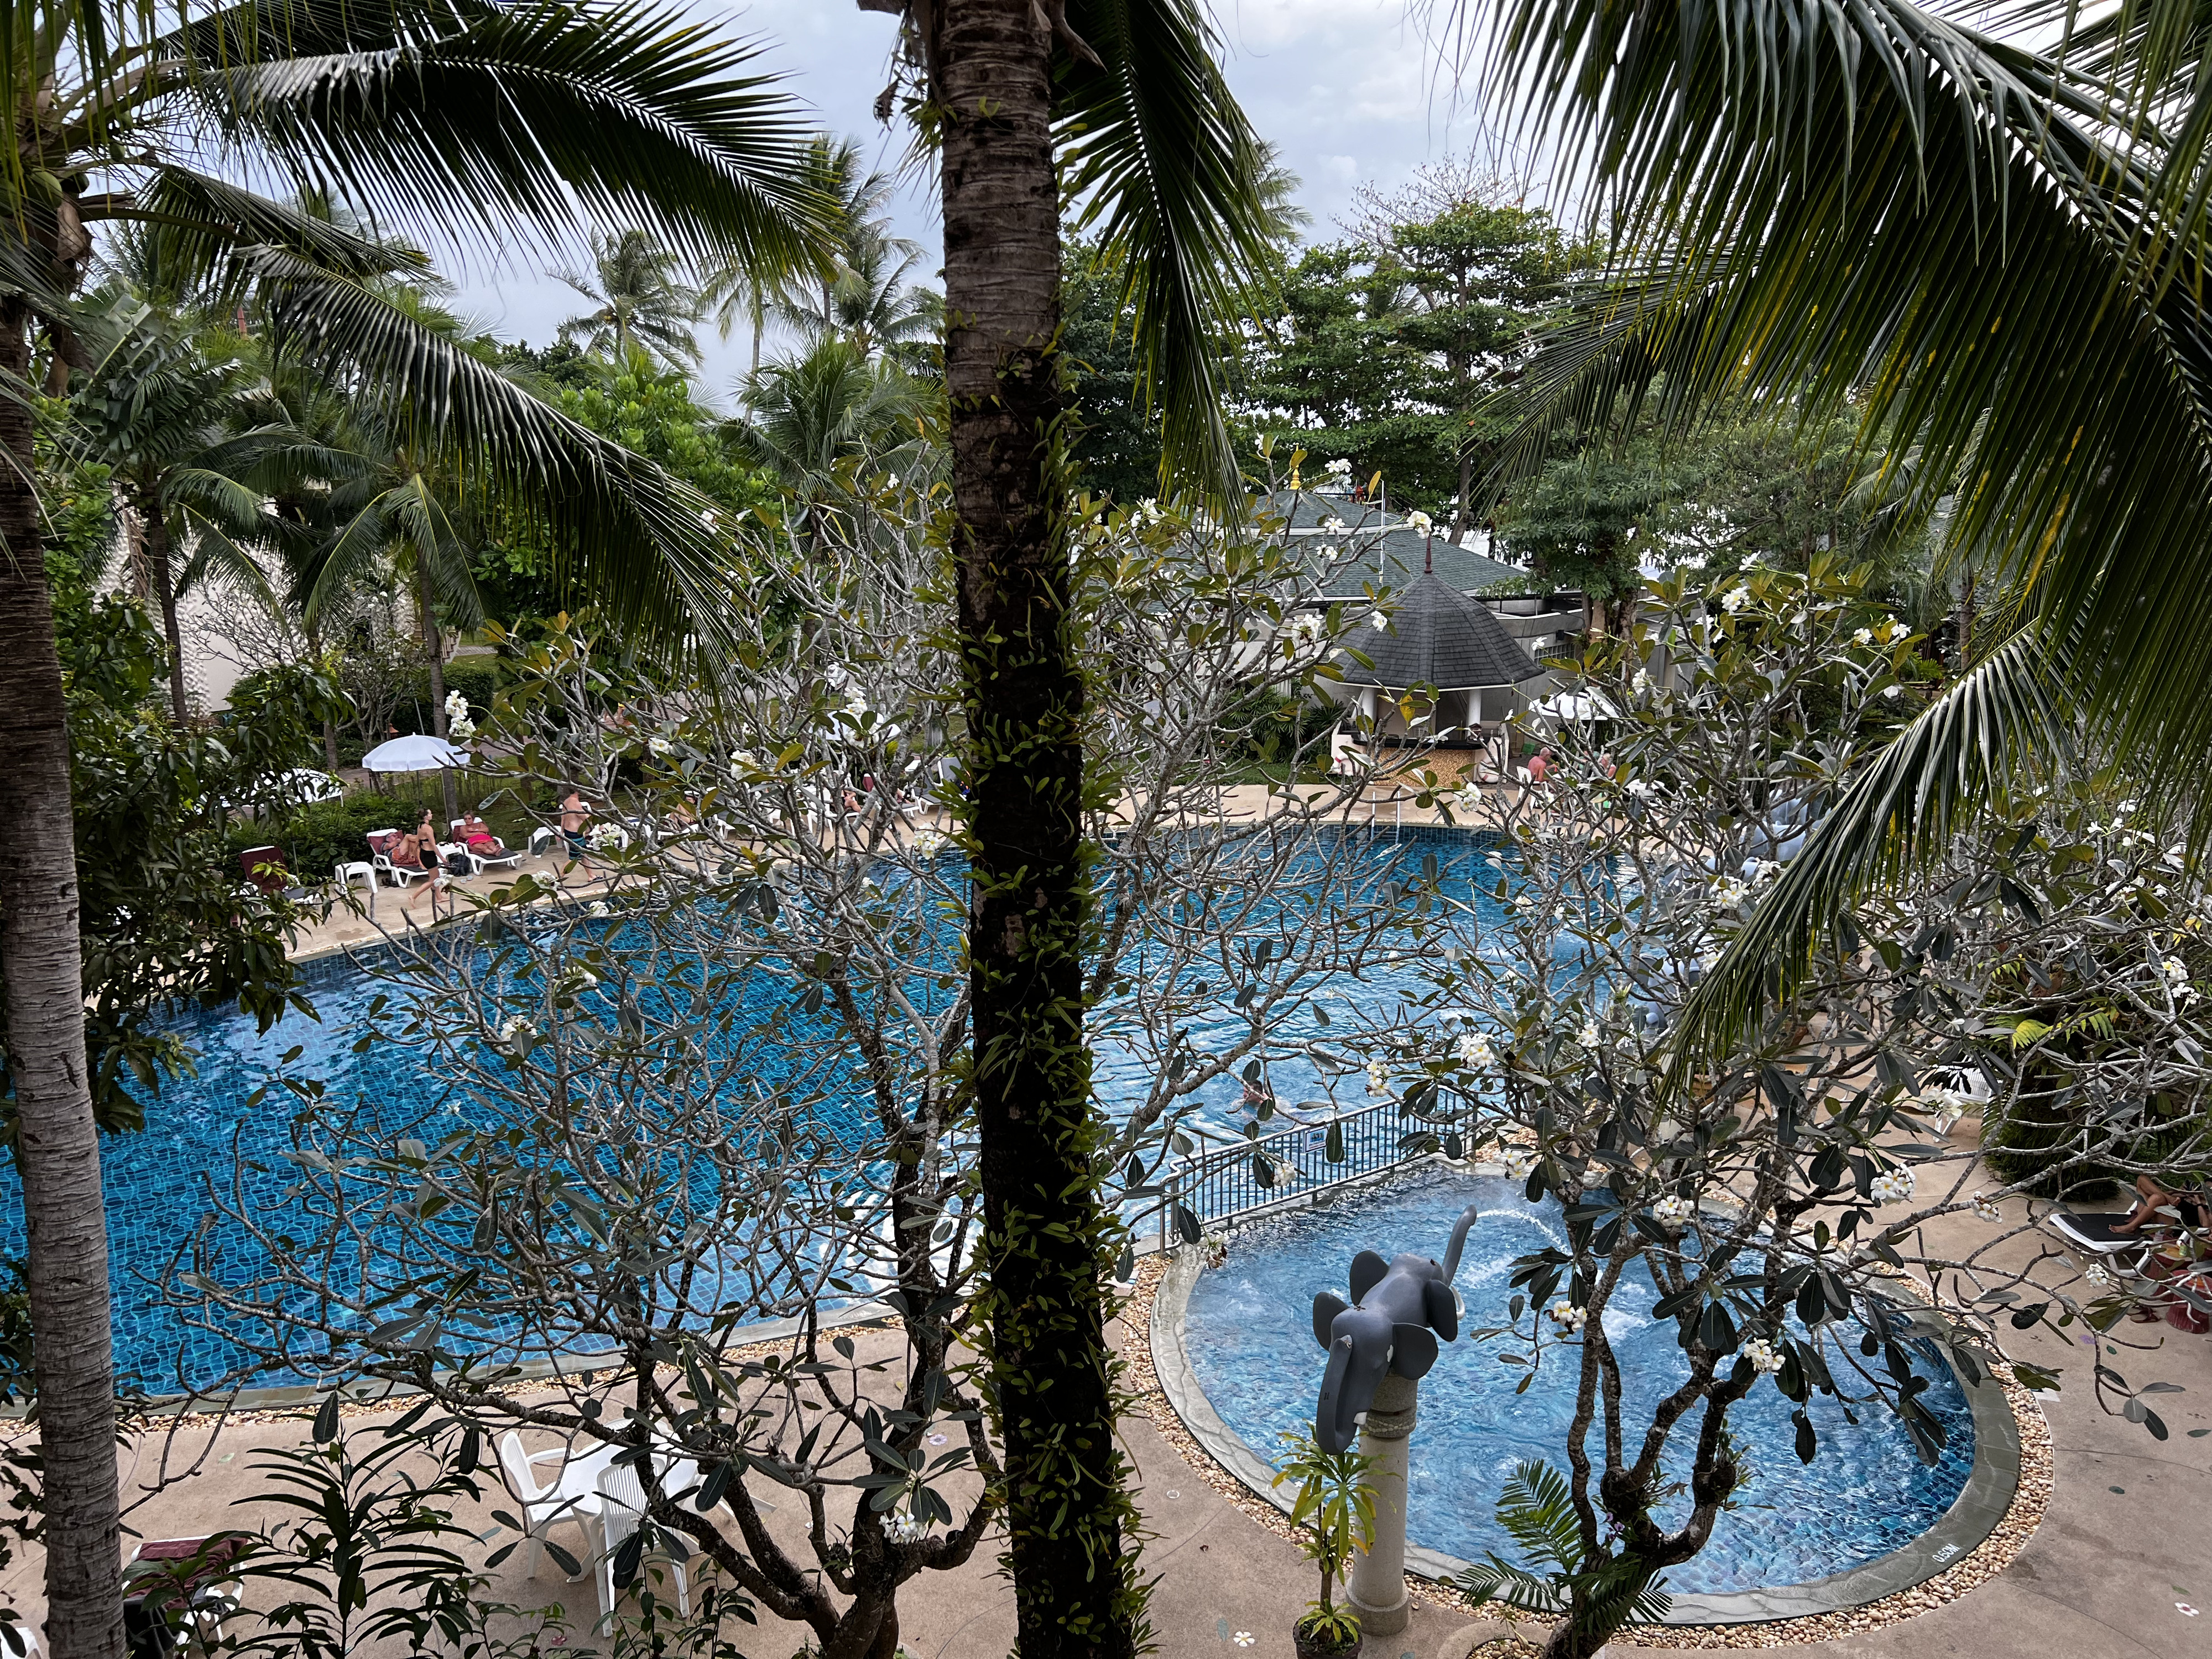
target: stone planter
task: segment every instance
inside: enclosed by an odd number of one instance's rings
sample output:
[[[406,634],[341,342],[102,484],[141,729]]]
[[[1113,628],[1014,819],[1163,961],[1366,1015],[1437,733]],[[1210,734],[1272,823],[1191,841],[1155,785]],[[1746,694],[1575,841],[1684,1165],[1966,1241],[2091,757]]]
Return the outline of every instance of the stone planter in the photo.
[[[1500,614],[1516,617],[1532,617],[1543,614],[1548,600],[1541,596],[1504,597],[1499,603]]]
[[[1357,1659],[1362,1650],[1364,1637],[1357,1637],[1348,1644],[1331,1645],[1317,1636],[1310,1636],[1302,1620],[1294,1628],[1293,1634],[1297,1659]]]

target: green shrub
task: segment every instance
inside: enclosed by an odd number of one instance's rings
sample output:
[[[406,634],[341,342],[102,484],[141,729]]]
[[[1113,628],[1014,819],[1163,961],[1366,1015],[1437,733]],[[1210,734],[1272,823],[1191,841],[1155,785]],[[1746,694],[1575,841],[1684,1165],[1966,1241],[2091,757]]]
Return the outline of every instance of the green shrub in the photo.
[[[373,830],[407,828],[416,821],[420,809],[386,795],[363,792],[339,800],[307,805],[280,817],[234,824],[230,835],[233,853],[259,845],[275,845],[283,850],[285,867],[308,884],[328,880],[334,864],[368,858],[365,836]]]
[[[2096,1159],[2066,1166],[2070,1149],[2083,1146],[2084,1121],[2053,1078],[2048,1092],[2028,1093],[2007,1113],[1992,1116],[1984,1127],[1984,1158],[1993,1171],[2008,1184],[2032,1181],[2028,1191],[2042,1198],[2067,1200],[2104,1199],[2134,1182],[2133,1172]],[[2158,1099],[2148,1103],[2148,1123],[2127,1149],[2128,1162],[2155,1167],[2193,1141],[2197,1127],[2185,1104]]]
[[[1321,724],[1318,716],[1305,708],[1303,698],[1263,688],[1254,690],[1227,711],[1220,726],[1228,740],[1231,763],[1275,763],[1289,761],[1295,753],[1302,738],[1310,740]]]

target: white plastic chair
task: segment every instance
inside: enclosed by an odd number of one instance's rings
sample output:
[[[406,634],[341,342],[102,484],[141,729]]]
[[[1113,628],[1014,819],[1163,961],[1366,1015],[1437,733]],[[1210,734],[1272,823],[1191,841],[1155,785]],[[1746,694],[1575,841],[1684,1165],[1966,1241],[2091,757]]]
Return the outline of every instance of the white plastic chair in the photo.
[[[636,1533],[647,1500],[637,1472],[633,1465],[611,1463],[599,1477],[603,1547],[599,1565],[599,1601],[603,1620],[611,1618],[620,1595],[614,1580],[615,1559],[623,1543]],[[673,1580],[679,1616],[689,1616],[688,1583],[684,1565],[664,1551],[659,1552]],[[641,1582],[646,1571],[641,1559],[639,1571]]]
[[[528,1574],[536,1578],[542,1565],[544,1531],[559,1521],[573,1521],[585,1532],[588,1551],[592,1532],[603,1518],[598,1478],[612,1456],[613,1448],[603,1448],[574,1458],[567,1448],[556,1448],[533,1455],[526,1451],[519,1433],[510,1431],[500,1440],[499,1451],[503,1478],[520,1509],[528,1542]],[[551,1482],[541,1487],[533,1471],[544,1462],[560,1465]],[[583,1576],[580,1571],[568,1580],[574,1583]]]

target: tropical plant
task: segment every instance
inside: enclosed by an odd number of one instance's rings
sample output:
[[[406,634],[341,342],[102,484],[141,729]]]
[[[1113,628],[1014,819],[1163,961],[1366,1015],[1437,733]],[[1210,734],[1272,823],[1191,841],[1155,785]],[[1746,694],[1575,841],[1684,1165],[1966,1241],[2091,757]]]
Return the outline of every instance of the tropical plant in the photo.
[[[1330,1648],[1348,1647],[1359,1638],[1358,1613],[1333,1604],[1332,1589],[1346,1578],[1353,1556],[1373,1547],[1376,1525],[1375,1496],[1370,1479],[1375,1459],[1355,1450],[1324,1451],[1310,1431],[1281,1436],[1291,1449],[1271,1482],[1276,1489],[1291,1481],[1298,1483],[1289,1519],[1302,1549],[1321,1571],[1320,1595],[1297,1624],[1298,1632]]]
[[[1866,594],[1867,571],[1816,556],[1808,572],[1755,571],[1707,582],[1680,572],[1653,583],[1629,632],[1585,653],[1585,678],[1613,715],[1559,724],[1543,788],[1509,797],[1465,787],[1433,797],[1494,839],[1495,911],[1439,917],[1419,946],[1433,962],[1435,1027],[1375,1021],[1369,1047],[1424,1144],[1459,1158],[1491,1146],[1531,1204],[1557,1201],[1554,1242],[1516,1259],[1476,1340],[1505,1339],[1528,1376],[1564,1362],[1577,1405],[1559,1451],[1565,1482],[1526,1481],[1533,1565],[1519,1576],[1492,1563],[1473,1587],[1559,1613],[1547,1659],[1589,1659],[1672,1568],[1695,1558],[1792,1443],[1738,1433],[1741,1405],[1771,1385],[1788,1404],[1796,1458],[1811,1463],[1846,1425],[1881,1419],[1932,1464],[1949,1442],[1927,1389],[1952,1370],[1972,1389],[1999,1364],[2037,1389],[2057,1379],[2020,1352],[2016,1332],[2055,1328],[2118,1346],[2119,1301],[2106,1272],[2008,1243],[2037,1236],[2010,1198],[2043,1173],[1992,1189],[1979,1146],[1952,1133],[1970,1109],[1993,1121],[2061,1101],[2081,1121],[2051,1166],[2194,1173],[2207,1151],[2189,1110],[2209,1082],[2193,945],[2177,922],[2204,902],[2196,878],[2158,866],[2168,848],[2151,822],[2078,846],[2063,760],[2051,759],[2048,793],[2013,801],[2013,818],[1906,890],[1857,906],[1796,993],[1726,1051],[1709,1051],[1691,1094],[1668,1086],[1676,1035],[1704,969],[1743,925],[1823,808],[1881,756],[1912,704],[1917,640]],[[2087,1046],[2022,1024],[2058,1004],[2125,1007],[2120,1041]]]
[[[133,572],[160,617],[168,653],[167,676],[173,717],[180,726],[189,717],[186,666],[178,613],[178,602],[196,582],[213,578],[265,591],[264,550],[283,527],[283,520],[264,512],[262,495],[236,474],[252,459],[262,433],[242,429],[244,373],[236,354],[200,337],[189,322],[125,296],[117,302],[129,311],[119,338],[76,395],[72,429],[88,459],[107,466],[134,515]]]
[[[797,507],[810,536],[818,540],[827,532],[826,516],[855,498],[857,482],[879,469],[909,474],[924,464],[927,448],[923,434],[933,402],[927,387],[890,362],[871,362],[857,346],[833,333],[793,362],[773,363],[750,378],[745,397],[746,416],[726,428],[734,452],[776,481]]]
[[[1243,501],[1218,395],[1214,344],[1227,319],[1257,314],[1256,274],[1273,258],[1258,145],[1218,65],[1204,8],[1194,0],[1079,0],[1043,8],[1029,0],[868,0],[902,19],[897,70],[914,118],[937,151],[943,204],[952,585],[958,596],[961,836],[974,882],[966,939],[985,1236],[991,1400],[1005,1445],[1006,1551],[1024,1650],[1124,1659],[1144,1645],[1144,1592],[1133,1554],[1137,1522],[1116,1434],[1116,1365],[1104,1337],[1103,1275],[1120,1253],[1117,1222],[1100,1198],[1086,1046],[1085,948],[1092,908],[1084,824],[1085,690],[1073,640],[1059,284],[1064,202],[1077,234],[1093,229],[1121,269],[1143,388],[1162,410],[1166,465],[1230,514]]]
[[[794,319],[804,331],[811,317],[818,327],[836,311],[835,290],[856,248],[877,240],[878,263],[897,258],[901,274],[910,264],[915,245],[889,235],[880,222],[894,183],[890,174],[866,167],[859,143],[823,132],[813,137],[804,153],[799,176],[804,187],[824,204],[830,240],[821,257],[809,265],[771,269],[757,264],[727,263],[708,272],[702,289],[702,310],[713,312],[724,340],[742,317],[752,331],[751,374],[760,373],[763,335],[770,319]]]
[[[1490,409],[1492,392],[1516,377],[1532,336],[1557,309],[1565,281],[1591,262],[1591,248],[1563,234],[1544,211],[1528,207],[1508,187],[1462,165],[1425,169],[1413,185],[1389,198],[1363,190],[1364,212],[1352,238],[1307,251],[1285,274],[1284,307],[1259,324],[1247,401],[1264,424],[1289,420],[1310,453],[1351,457],[1358,478],[1382,471],[1395,501],[1434,513],[1455,543],[1482,522],[1488,501],[1477,489],[1510,422]]]
[[[1629,1620],[1655,1621],[1663,1617],[1672,1600],[1626,1558],[1588,1552],[1567,1479],[1559,1470],[1538,1460],[1519,1462],[1502,1489],[1497,1506],[1498,1520],[1523,1559],[1512,1563],[1489,1551],[1485,1562],[1468,1566],[1455,1581],[1476,1609],[1493,1601],[1521,1611],[1578,1622],[1600,1641]]]
[[[272,1365],[319,1362],[423,1389],[489,1432],[515,1425],[633,1448],[648,1414],[654,1437],[707,1461],[734,1534],[682,1499],[690,1462],[644,1471],[654,1523],[720,1563],[729,1582],[836,1656],[895,1648],[902,1588],[922,1574],[963,1567],[998,1523],[1008,1487],[975,1341],[981,1182],[973,1148],[970,997],[957,957],[969,890],[965,865],[924,817],[941,796],[945,689],[957,670],[940,556],[941,486],[878,481],[862,532],[811,542],[787,523],[753,548],[757,603],[742,622],[747,673],[722,685],[626,672],[619,647],[565,627],[521,652],[498,713],[499,783],[521,800],[606,799],[620,775],[632,845],[598,859],[605,906],[544,906],[540,877],[485,896],[477,918],[514,974],[486,980],[471,965],[477,929],[454,929],[393,966],[378,1030],[418,1032],[433,1075],[465,1081],[438,1102],[349,1109],[307,1063],[272,1081],[303,1099],[295,1162],[273,1183],[215,1176],[210,1201],[224,1217],[169,1294]],[[1348,778],[1287,804],[1267,836],[1203,817],[1231,754],[1222,714],[1242,698],[1255,641],[1303,589],[1304,567],[1285,550],[1178,517],[1100,513],[1081,522],[1073,556],[1098,570],[1077,636],[1099,686],[1085,731],[1105,777],[1086,807],[1110,904],[1092,936],[1093,1033],[1126,1061],[1094,1155],[1132,1211],[1160,1205],[1160,1164],[1233,1078],[1310,1064],[1285,1022],[1328,975],[1359,974],[1400,937],[1373,842],[1328,822],[1361,787]],[[790,1358],[762,1365],[748,1323],[820,1313],[823,1295],[882,1297],[896,1328],[867,1334],[811,1317]],[[380,1214],[428,1181],[441,1194],[393,1220],[374,1261],[333,1269],[332,1248],[364,1202]],[[1310,690],[1326,672],[1341,626],[1274,641],[1269,671]],[[503,1365],[560,1347],[595,1352],[593,1365],[514,1395],[495,1382]],[[524,1198],[561,1172],[560,1188],[599,1221],[580,1249],[570,1209]],[[805,1534],[759,1529],[787,1494],[825,1522]],[[393,1149],[396,1111],[419,1109],[427,1161]],[[396,1273],[433,1317],[414,1323],[387,1313]],[[480,1225],[504,1242],[489,1255],[465,1243]]]
[[[2210,28],[2192,13],[2137,0],[2087,15],[2052,0],[2008,9],[2001,38],[1946,14],[1883,1],[1838,12],[1800,3],[1723,16],[1681,0],[1518,0],[1493,21],[1495,83],[1518,90],[1565,176],[1588,177],[1619,233],[1615,284],[1596,290],[1529,379],[1528,461],[1547,429],[1604,409],[1620,389],[1653,386],[1663,422],[1680,430],[1747,397],[1796,407],[1801,422],[1855,421],[1865,445],[1892,433],[1909,511],[1937,522],[1946,561],[1970,560],[2002,605],[1984,622],[1972,665],[1832,811],[1701,994],[1683,1060],[1754,1021],[1767,990],[1785,997],[1810,960],[1821,927],[1853,896],[1942,855],[1962,822],[2001,796],[2019,767],[2078,734],[2136,757],[2161,797],[2189,792],[2212,741],[2212,659],[2197,646],[2190,593],[2211,573],[2207,423],[2196,363],[2209,338],[2196,277],[2206,254]],[[2197,842],[2212,829],[2212,796],[2192,793]],[[1435,7],[1470,28],[1471,8]]]
[[[701,297],[678,281],[678,257],[643,229],[632,228],[596,235],[593,241],[595,271],[589,276],[564,269],[553,274],[592,305],[592,309],[559,325],[558,338],[611,358],[617,365],[627,365],[634,352],[641,352],[673,368],[696,364],[700,353],[692,329],[701,312]]]
[[[63,612],[62,641],[72,743],[72,793],[81,910],[83,1026],[93,1105],[103,1128],[142,1128],[147,1098],[191,1062],[167,1019],[194,1000],[240,1006],[265,1030],[290,1006],[304,1006],[285,938],[298,916],[282,899],[240,892],[240,869],[228,834],[232,811],[266,800],[275,781],[309,760],[316,729],[340,701],[338,688],[311,666],[273,669],[244,678],[232,693],[232,718],[218,730],[161,720],[149,708],[167,653],[137,603],[107,594]],[[13,1051],[0,1042],[12,1082]]]
[[[479,0],[399,0],[359,8],[310,0],[252,0],[175,22],[145,0],[37,0],[5,32],[0,85],[16,135],[0,169],[9,233],[0,240],[0,711],[1,953],[29,1246],[29,1294],[40,1351],[49,1647],[58,1659],[121,1652],[112,1344],[97,1286],[107,1282],[97,1144],[84,1058],[65,708],[42,561],[31,402],[34,340],[46,340],[50,381],[86,361],[72,296],[102,222],[151,223],[179,273],[224,296],[259,289],[265,326],[324,368],[369,377],[425,442],[439,441],[480,485],[556,527],[561,578],[641,626],[641,643],[715,640],[716,542],[692,495],[617,448],[519,398],[489,369],[425,335],[360,280],[394,268],[394,252],[195,164],[213,150],[393,225],[432,225],[483,246],[509,242],[520,225],[558,233],[586,218],[644,225],[697,257],[789,262],[811,257],[818,215],[793,166],[801,131],[793,106],[755,70],[750,46],[719,45],[665,9],[556,3],[513,9]]]

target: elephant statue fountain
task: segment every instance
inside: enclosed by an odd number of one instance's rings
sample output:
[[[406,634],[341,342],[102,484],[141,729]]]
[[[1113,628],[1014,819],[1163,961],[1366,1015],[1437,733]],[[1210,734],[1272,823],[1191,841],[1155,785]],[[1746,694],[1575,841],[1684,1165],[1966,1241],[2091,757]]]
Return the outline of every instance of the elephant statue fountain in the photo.
[[[1313,1330],[1328,1356],[1317,1407],[1315,1440],[1328,1452],[1348,1451],[1357,1435],[1368,1460],[1364,1481],[1375,1498],[1376,1530],[1371,1543],[1353,1565],[1346,1592],[1364,1632],[1380,1637],[1404,1631],[1411,1615],[1404,1575],[1409,1437],[1417,1419],[1417,1384],[1439,1358],[1439,1342],[1456,1340],[1462,1308],[1451,1284],[1478,1207],[1470,1204],[1457,1218],[1443,1262],[1407,1253],[1389,1261],[1373,1250],[1362,1250],[1352,1261],[1350,1276],[1351,1304],[1328,1291],[1315,1297]]]
[[[1329,1355],[1318,1401],[1315,1437],[1323,1449],[1334,1453],[1347,1450],[1386,1374],[1417,1382],[1436,1364],[1440,1342],[1456,1340],[1461,1303],[1451,1284],[1478,1206],[1470,1204],[1456,1220],[1443,1262],[1407,1253],[1388,1261],[1376,1251],[1364,1249],[1352,1260],[1349,1284],[1352,1303],[1326,1291],[1315,1297],[1313,1331]]]

